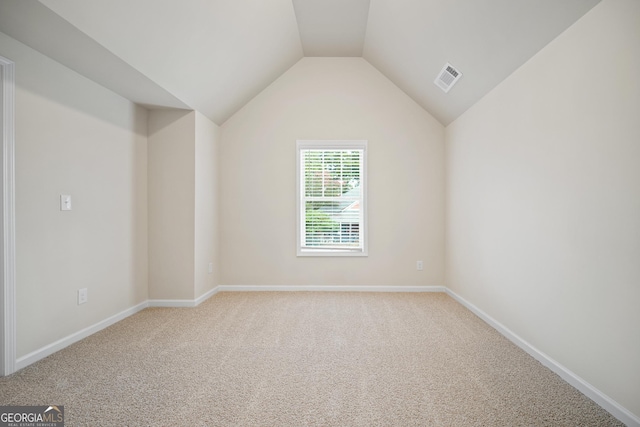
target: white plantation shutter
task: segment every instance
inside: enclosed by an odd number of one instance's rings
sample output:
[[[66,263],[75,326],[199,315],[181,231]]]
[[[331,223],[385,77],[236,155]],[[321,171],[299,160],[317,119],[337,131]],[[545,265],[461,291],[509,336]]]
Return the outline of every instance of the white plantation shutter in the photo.
[[[298,255],[366,255],[366,145],[366,141],[297,141],[298,159]]]

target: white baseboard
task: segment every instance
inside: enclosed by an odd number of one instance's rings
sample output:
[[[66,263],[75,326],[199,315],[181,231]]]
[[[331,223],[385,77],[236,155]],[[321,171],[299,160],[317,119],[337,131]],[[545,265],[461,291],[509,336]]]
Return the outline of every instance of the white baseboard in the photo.
[[[106,328],[148,307],[195,307],[218,292],[217,286],[194,300],[148,300],[121,312],[95,324],[54,342],[30,353],[17,359],[15,365],[17,371],[42,359],[101,330]]]
[[[205,301],[219,292],[219,286],[217,286],[198,297],[195,301],[195,306],[197,306],[201,304],[201,303]]]
[[[155,299],[151,300],[148,300],[148,306],[151,307],[177,308],[188,307],[195,307],[195,300],[189,300],[167,299]]]
[[[169,307],[173,308],[190,307],[195,307],[197,306],[212,296],[219,292],[219,286],[208,291],[196,299],[192,300],[180,299],[152,299],[148,300],[148,307]]]
[[[334,286],[316,285],[300,286],[296,285],[288,286],[276,285],[278,286],[263,285],[222,285],[217,287],[219,292],[225,291],[238,292],[256,292],[263,291],[268,292],[299,291],[328,292],[335,292],[339,291],[346,292],[445,292],[446,288],[442,286]]]
[[[629,427],[640,427],[640,419],[625,408],[571,371],[544,353],[540,351],[473,304],[466,300],[449,289],[445,288],[447,294],[471,311],[488,324],[520,348],[529,354],[545,366],[557,374],[564,380],[595,402],[619,420],[624,423]]]
[[[87,337],[120,321],[148,307],[148,302],[146,301],[139,304],[114,315],[93,325],[74,333],[21,357],[16,360],[16,371],[17,371],[42,359],[62,349]]]

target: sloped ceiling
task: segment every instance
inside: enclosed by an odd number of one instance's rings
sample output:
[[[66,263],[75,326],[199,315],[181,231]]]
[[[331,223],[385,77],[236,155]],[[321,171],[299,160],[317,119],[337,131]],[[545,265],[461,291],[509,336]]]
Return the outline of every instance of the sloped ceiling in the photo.
[[[444,125],[451,122],[599,2],[592,0],[180,0],[0,0],[0,30],[135,102],[152,107],[192,108],[201,112],[220,125],[303,56],[361,56],[372,64]],[[463,77],[447,95],[432,83],[447,61],[462,71]]]
[[[369,0],[292,0],[305,56],[317,57],[322,56],[344,56],[358,57],[362,56],[368,21]]]

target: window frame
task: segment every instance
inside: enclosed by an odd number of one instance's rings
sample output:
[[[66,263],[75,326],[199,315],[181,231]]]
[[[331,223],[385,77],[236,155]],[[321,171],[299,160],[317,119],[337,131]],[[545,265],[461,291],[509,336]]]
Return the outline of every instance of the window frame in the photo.
[[[302,257],[334,257],[351,256],[364,257],[368,256],[368,225],[367,202],[368,183],[367,162],[368,140],[296,140],[296,238],[297,256]],[[362,154],[360,175],[361,199],[361,221],[359,229],[361,243],[360,247],[351,249],[347,248],[312,248],[304,247],[302,240],[304,236],[303,228],[305,223],[306,216],[304,198],[302,192],[304,188],[304,174],[302,170],[302,153],[305,150],[361,150]]]

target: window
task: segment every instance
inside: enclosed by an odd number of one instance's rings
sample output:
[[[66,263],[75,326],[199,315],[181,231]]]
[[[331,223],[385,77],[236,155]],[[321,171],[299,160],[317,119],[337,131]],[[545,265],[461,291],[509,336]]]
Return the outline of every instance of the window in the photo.
[[[298,233],[297,256],[367,256],[366,215],[366,157],[367,141],[297,141],[297,180],[298,200],[297,207]]]

